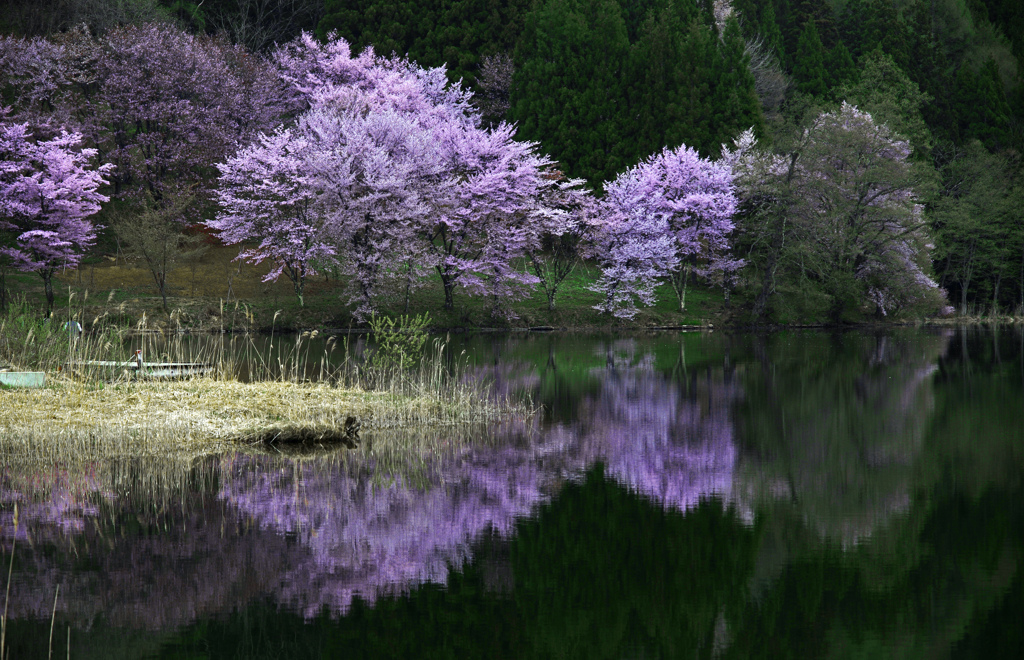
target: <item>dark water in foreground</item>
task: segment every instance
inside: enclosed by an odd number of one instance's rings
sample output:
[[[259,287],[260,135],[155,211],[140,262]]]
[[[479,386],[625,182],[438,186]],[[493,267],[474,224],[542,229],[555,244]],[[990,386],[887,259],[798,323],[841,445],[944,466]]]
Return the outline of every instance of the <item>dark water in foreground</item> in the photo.
[[[325,458],[226,455],[185,464],[155,461],[3,471],[0,487],[0,537],[5,571],[11,556],[14,502],[19,513],[6,642],[13,658],[46,657],[53,615],[54,654],[76,658],[301,657],[772,658],[1015,658],[1024,650],[1024,333],[1008,328],[844,333],[792,332],[773,335],[665,334],[629,338],[593,336],[478,337],[465,342],[476,372],[507,392],[526,391],[546,410],[540,427],[410,471],[354,464],[339,453]]]

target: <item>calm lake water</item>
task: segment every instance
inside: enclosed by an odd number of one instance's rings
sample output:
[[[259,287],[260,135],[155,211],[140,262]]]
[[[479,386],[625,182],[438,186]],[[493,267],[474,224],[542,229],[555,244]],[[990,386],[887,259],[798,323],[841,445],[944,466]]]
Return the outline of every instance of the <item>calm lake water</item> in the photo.
[[[490,379],[501,392],[527,392],[544,410],[537,424],[505,429],[467,451],[416,466],[357,464],[341,452],[322,457],[228,455],[187,462],[137,460],[81,466],[54,465],[32,473],[7,465],[0,480],[0,535],[5,573],[15,543],[6,640],[12,658],[46,657],[52,628],[55,657],[83,658],[527,657],[546,658],[888,658],[1024,658],[1024,334],[1020,328],[894,329],[842,333],[586,335],[479,336],[460,339],[475,376]],[[15,542],[14,502],[20,510]]]

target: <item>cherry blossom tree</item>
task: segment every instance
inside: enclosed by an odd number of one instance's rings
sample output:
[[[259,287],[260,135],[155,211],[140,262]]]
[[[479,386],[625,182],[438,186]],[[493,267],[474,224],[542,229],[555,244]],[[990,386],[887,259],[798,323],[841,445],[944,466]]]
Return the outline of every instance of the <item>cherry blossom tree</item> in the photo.
[[[743,263],[729,257],[730,244],[729,235],[733,228],[732,216],[736,207],[731,171],[726,165],[701,158],[695,150],[683,145],[675,149],[666,149],[623,173],[606,185],[606,206],[609,219],[603,265],[604,274],[594,288],[607,296],[598,309],[629,318],[635,314],[633,301],[638,300],[648,305],[654,302],[654,288],[659,278],[667,277],[677,294],[680,312],[684,310],[687,281],[691,272],[706,277],[715,272],[735,270]]]
[[[451,187],[444,175],[435,133],[431,126],[422,124],[417,116],[388,107],[370,111],[372,100],[356,93],[347,107],[321,102],[300,119],[299,126],[308,136],[311,146],[306,168],[318,192],[319,212],[326,217],[327,235],[340,254],[338,266],[350,283],[349,302],[355,306],[354,315],[360,319],[368,317],[379,302],[388,281],[402,278],[408,291],[426,272],[428,261],[426,246],[416,239],[415,231]]]
[[[0,251],[9,258],[16,269],[25,272],[37,272],[43,280],[47,304],[46,315],[50,315],[54,301],[52,277],[59,270],[77,267],[83,253],[95,241],[96,229],[89,219],[108,198],[98,192],[112,166],[104,165],[94,169],[87,167],[97,151],[93,149],[78,149],[82,139],[81,134],[64,132],[51,140],[33,141],[26,124],[0,122],[0,229],[13,233],[13,245]]]
[[[597,227],[598,209],[596,202],[582,179],[566,179],[559,170],[550,169],[544,176],[554,182],[542,197],[540,206],[534,215],[534,220],[541,230],[540,241],[526,250],[531,270],[538,280],[546,295],[549,311],[554,310],[556,297],[561,284],[573,271],[580,261],[591,256],[593,249],[593,238]]]
[[[39,135],[46,131],[54,120],[60,125],[69,125],[68,105],[65,101],[70,81],[66,55],[62,47],[50,40],[39,37],[29,39],[0,35],[0,89],[4,94],[4,100],[10,104],[13,120],[28,124],[33,133]]]
[[[306,173],[305,151],[310,144],[293,130],[279,129],[272,134],[260,136],[256,143],[244,148],[218,167],[221,173],[216,195],[222,209],[216,218],[204,224],[220,232],[219,238],[227,245],[253,241],[258,244],[240,251],[239,258],[256,264],[269,259],[275,264],[263,281],[272,281],[285,272],[292,282],[295,293],[302,305],[306,276],[314,274],[316,261],[332,258],[336,251],[326,240],[323,217],[315,211],[316,193]]]
[[[605,204],[595,244],[602,275],[590,288],[602,295],[602,301],[593,308],[620,318],[631,319],[637,314],[637,303],[650,307],[656,302],[655,291],[661,276],[679,266],[673,243],[669,235],[667,221],[655,216],[629,214]]]
[[[542,193],[555,183],[543,175],[551,161],[536,153],[536,144],[514,141],[515,129],[507,124],[484,130],[465,90],[448,84],[444,69],[424,69],[401,58],[379,58],[369,49],[354,57],[346,41],[335,38],[322,45],[306,34],[274,54],[283,77],[291,86],[290,104],[301,113],[293,128],[261,140],[260,147],[241,151],[222,168],[220,201],[224,210],[210,226],[221,231],[227,242],[260,241],[260,250],[243,254],[243,258],[271,258],[308,267],[317,259],[327,259],[347,276],[355,317],[363,319],[375,310],[387,282],[403,278],[406,291],[432,268],[441,277],[447,308],[452,309],[455,287],[495,298],[495,312],[508,316],[506,301],[527,295],[536,278],[516,266],[518,260],[538,245],[543,225],[535,221]],[[305,196],[302,218],[291,212],[293,192]],[[282,205],[295,222],[283,225],[274,205]],[[263,189],[268,180],[287,186],[290,192]],[[305,276],[289,265],[295,283]]]
[[[118,165],[114,183],[119,193],[127,186],[144,185],[158,200],[167,181],[201,181],[213,172],[214,164],[233,151],[236,141],[243,141],[261,130],[269,130],[279,119],[283,90],[275,90],[276,78],[271,69],[240,49],[210,38],[193,36],[165,23],[125,27],[113,30],[102,40],[103,54],[98,66],[104,130],[101,140],[109,161]]]
[[[499,304],[494,311],[507,316],[509,311],[500,307],[500,301],[517,299],[529,295],[528,287],[538,281],[536,277],[515,267],[514,261],[523,257],[529,249],[537,249],[542,229],[534,219],[542,193],[553,185],[553,181],[543,175],[552,162],[536,152],[536,143],[514,141],[514,127],[502,124],[490,130],[464,126],[449,132],[445,162],[446,175],[455,181],[450,199],[443,199],[436,215],[428,218],[421,229],[432,250],[445,293],[445,309],[453,309],[453,294],[457,285],[472,293],[493,296]]]
[[[424,68],[402,57],[382,57],[375,54],[371,47],[354,56],[346,39],[333,35],[323,44],[309,33],[303,33],[300,37],[278,49],[273,56],[282,77],[289,85],[291,107],[298,112],[307,109],[320,99],[333,95],[338,102],[347,94],[358,94],[372,107],[388,107],[418,116],[424,123],[479,126],[479,117],[471,103],[471,92],[459,85],[449,84],[445,67]]]

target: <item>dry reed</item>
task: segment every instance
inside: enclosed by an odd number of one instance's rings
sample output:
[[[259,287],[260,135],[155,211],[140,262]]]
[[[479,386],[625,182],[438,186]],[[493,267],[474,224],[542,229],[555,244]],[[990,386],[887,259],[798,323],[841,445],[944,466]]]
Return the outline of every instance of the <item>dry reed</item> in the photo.
[[[315,330],[285,342],[271,334],[267,348],[259,349],[250,336],[219,335],[199,343],[181,333],[149,334],[144,319],[131,335],[109,332],[78,334],[62,326],[35,321],[23,309],[0,322],[0,359],[17,367],[47,371],[49,386],[36,390],[0,390],[0,462],[154,456],[199,455],[223,451],[241,442],[287,434],[303,438],[326,437],[346,427],[346,420],[355,417],[363,432],[485,426],[512,416],[530,416],[526,404],[494,400],[485,385],[463,378],[464,359],[447,355],[444,343],[440,341],[411,369],[401,364],[371,364],[351,354],[348,342],[329,338],[322,352],[310,349]],[[172,381],[143,380],[129,368],[89,365],[89,361],[128,362],[135,350],[142,350],[146,362],[202,363],[210,367],[206,376]]]

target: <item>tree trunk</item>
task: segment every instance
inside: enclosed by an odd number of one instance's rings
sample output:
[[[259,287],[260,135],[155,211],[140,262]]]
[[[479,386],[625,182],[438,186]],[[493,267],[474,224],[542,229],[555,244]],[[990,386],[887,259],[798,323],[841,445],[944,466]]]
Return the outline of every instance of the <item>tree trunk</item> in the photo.
[[[157,270],[151,270],[159,293],[162,299],[163,311],[168,314],[168,308],[166,288],[166,280],[167,276],[166,272],[160,272]]]
[[[680,273],[671,277],[671,282],[676,293],[679,304],[679,310],[681,313],[685,311],[685,302],[690,268],[689,264],[684,264]]]
[[[289,276],[293,283],[293,290],[296,295],[300,305],[300,308],[304,306],[304,283],[305,275],[304,270],[297,268],[293,268],[289,266],[288,271]]]
[[[548,290],[546,290],[548,302],[548,311],[555,311],[555,298],[557,291],[557,285],[552,287]]]
[[[761,289],[756,298],[753,309],[753,316],[760,322],[766,320],[768,309],[768,302],[772,292],[774,277],[777,261],[777,257],[773,252],[769,257],[769,261],[764,276]]]
[[[43,271],[40,274],[44,282],[44,287],[47,305],[45,315],[46,319],[51,317],[54,304],[54,293],[52,285],[52,271]]]
[[[444,308],[451,311],[454,307],[454,300],[453,295],[454,289],[454,285],[446,279],[443,282],[445,297],[445,301]]]
[[[406,265],[407,269],[404,302],[404,313],[407,314],[409,313],[413,267],[411,262],[407,262]]]
[[[454,277],[448,273],[439,265],[436,268],[441,278],[445,296],[445,300],[444,309],[451,310],[454,308]]]
[[[999,292],[1002,276],[1002,268],[997,273],[994,289],[992,303],[992,308],[991,312],[992,316],[997,316],[999,308],[998,297],[999,299]]]

